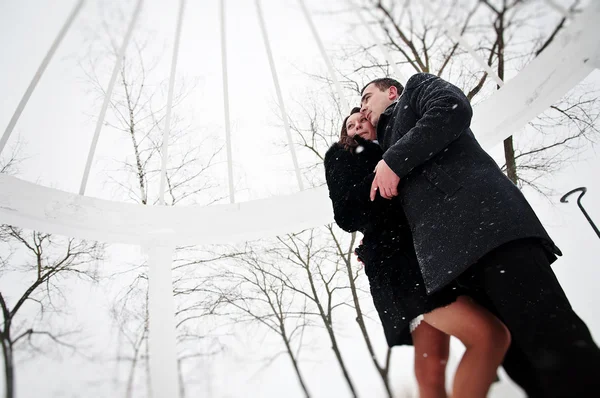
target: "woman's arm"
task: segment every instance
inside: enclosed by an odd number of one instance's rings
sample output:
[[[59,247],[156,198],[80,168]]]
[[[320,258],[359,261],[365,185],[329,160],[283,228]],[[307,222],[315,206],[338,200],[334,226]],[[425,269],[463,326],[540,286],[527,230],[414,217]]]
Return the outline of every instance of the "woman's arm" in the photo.
[[[356,232],[372,221],[371,216],[373,206],[379,205],[380,195],[373,203],[369,199],[369,190],[375,174],[366,165],[361,163],[357,155],[345,150],[338,144],[334,144],[326,154],[324,163],[325,167],[327,184],[329,189],[329,195],[333,205],[335,220],[339,227],[348,232]]]

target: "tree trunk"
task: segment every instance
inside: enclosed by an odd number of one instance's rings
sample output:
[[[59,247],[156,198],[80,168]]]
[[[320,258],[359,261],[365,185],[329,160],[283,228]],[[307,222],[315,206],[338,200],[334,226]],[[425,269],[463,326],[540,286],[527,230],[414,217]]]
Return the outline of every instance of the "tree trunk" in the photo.
[[[5,374],[5,398],[15,398],[14,374],[14,370],[13,353],[11,345],[9,341],[3,338],[2,341],[3,358]]]
[[[145,178],[145,170],[141,160],[139,146],[136,139],[135,132],[135,119],[133,106],[124,72],[124,66],[121,73],[126,96],[128,112],[129,112],[129,122],[128,126],[136,161],[138,182],[140,190],[140,199],[143,205],[147,205],[147,195],[144,178]]]
[[[310,398],[310,394],[308,390],[299,368],[297,360],[295,357],[286,333],[283,323],[280,328],[282,338],[286,347],[287,352],[289,356],[297,376],[299,382],[305,394],[305,398]]]
[[[176,362],[178,362],[178,366],[177,366],[179,382],[180,386],[179,393],[179,398],[185,398],[185,388],[183,375],[182,366],[182,360],[180,359]]]
[[[314,284],[313,277],[308,264],[304,264],[306,269],[310,285],[314,299],[331,341],[333,350],[345,378],[354,398],[357,398],[357,394],[341,355],[333,329],[330,313],[328,317],[325,313]]]
[[[328,332],[332,345],[332,349],[341,368],[344,376],[346,380],[354,398],[358,397],[354,386],[352,382],[349,374],[346,368],[337,343],[331,323],[324,319],[326,323],[326,328]]]
[[[143,334],[138,343],[134,346],[134,350],[133,357],[131,362],[130,367],[128,378],[126,386],[126,390],[125,397],[130,398],[133,396],[133,388],[137,366],[138,364],[138,360],[140,356],[140,352],[141,346],[144,341],[144,336]]]
[[[504,32],[505,27],[504,20],[506,9],[506,3],[504,5],[503,11],[499,13],[496,26],[498,49],[498,75],[501,80],[504,80],[505,63],[504,52],[505,49]],[[512,135],[504,140],[504,153],[507,170],[507,175],[512,182],[517,186],[518,179],[513,139]]]
[[[516,164],[514,148],[513,143],[513,135],[504,140],[504,149],[507,172],[508,178],[516,185],[518,182],[517,168]]]
[[[378,362],[365,324],[354,280],[350,261],[344,256],[342,254],[340,249],[340,256],[342,256],[346,265],[353,300],[356,313],[356,321],[358,324],[370,355],[373,363],[381,377],[389,398],[393,398],[393,396],[388,378],[389,371],[389,367],[381,367]],[[355,240],[355,232],[352,241],[353,243]],[[330,228],[330,232],[333,237],[333,232]]]

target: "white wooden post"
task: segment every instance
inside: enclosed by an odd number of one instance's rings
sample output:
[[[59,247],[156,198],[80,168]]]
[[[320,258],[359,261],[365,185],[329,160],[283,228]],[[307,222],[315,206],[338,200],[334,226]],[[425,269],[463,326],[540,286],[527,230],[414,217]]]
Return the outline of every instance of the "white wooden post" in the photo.
[[[157,234],[155,239],[146,243],[144,248],[148,256],[149,302],[149,347],[150,377],[152,392],[152,398],[175,398],[179,396],[179,383],[177,361],[173,290],[171,268],[175,247],[173,243],[171,234]]]

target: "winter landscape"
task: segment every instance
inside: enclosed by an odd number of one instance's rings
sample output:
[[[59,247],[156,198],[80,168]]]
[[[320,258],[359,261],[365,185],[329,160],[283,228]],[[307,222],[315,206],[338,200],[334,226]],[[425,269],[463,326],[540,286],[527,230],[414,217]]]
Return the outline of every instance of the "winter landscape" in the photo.
[[[600,156],[596,153],[600,131],[600,49],[588,22],[600,14],[596,2],[575,0],[468,0],[424,1],[318,0],[254,1],[65,0],[52,4],[38,0],[0,3],[0,76],[2,140],[0,144],[0,301],[3,317],[0,335],[3,351],[2,393],[5,398],[52,397],[417,397],[412,346],[388,348],[363,267],[353,253],[362,235],[345,233],[334,222],[322,163],[328,147],[338,140],[342,120],[360,101],[360,89],[375,77],[392,76],[403,82],[417,72],[433,73],[460,87],[474,108],[472,128],[476,138],[523,193],[563,254],[552,266],[575,311],[587,324],[596,342],[600,341],[598,244],[600,238],[577,205],[578,192],[561,204],[561,196],[578,187],[588,188],[581,202],[591,219],[600,222]],[[490,397],[525,397],[501,369]],[[465,347],[453,338],[447,369],[448,387]]]

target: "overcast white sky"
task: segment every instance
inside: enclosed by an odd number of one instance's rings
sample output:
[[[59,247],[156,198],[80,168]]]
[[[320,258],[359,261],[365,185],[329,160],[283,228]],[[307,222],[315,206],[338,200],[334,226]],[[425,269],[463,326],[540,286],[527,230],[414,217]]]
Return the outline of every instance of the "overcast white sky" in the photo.
[[[99,23],[96,1],[88,1],[46,72],[20,120],[8,147],[20,137],[27,160],[23,164],[21,178],[73,192],[77,191],[95,124],[101,103],[87,92],[88,88],[77,61],[86,53],[81,32]],[[275,95],[255,13],[254,1],[228,0],[228,54],[235,167],[239,201],[295,191],[295,180],[290,173],[291,160],[287,152],[268,144],[286,139],[275,114]],[[600,295],[597,289],[600,273],[597,250],[600,243],[574,203],[558,204],[561,194],[579,186],[587,186],[589,191],[582,202],[600,226],[600,158],[591,147],[576,162],[555,176],[551,184],[558,194],[547,199],[527,189],[525,193],[564,254],[554,268],[574,307],[591,328],[596,340],[600,342]],[[0,126],[3,130],[41,60],[75,1],[3,0],[0,4],[0,91],[2,95]],[[194,110],[192,123],[205,133],[215,133],[224,140],[219,38],[218,1],[188,1],[180,51],[178,75],[198,78],[198,85],[183,107]],[[275,343],[251,333],[240,337],[233,349],[198,371],[199,375],[210,375],[211,383],[205,383],[203,394],[216,397],[259,396],[292,396],[291,390],[299,392],[287,359],[282,357],[261,373],[253,361],[256,354],[275,347]],[[324,71],[324,65],[295,1],[263,0],[263,6],[286,102],[290,104],[299,99],[295,93],[310,82],[301,71]],[[110,388],[87,384],[97,376],[98,369],[112,371],[112,365],[91,364],[82,358],[61,358],[41,359],[18,364],[19,397],[59,396],[69,397],[87,389],[98,392],[95,396],[111,396]],[[89,341],[97,351],[113,349],[115,342],[107,322],[109,301],[102,289],[91,291],[75,285],[69,288],[75,315],[90,333]],[[147,0],[139,25],[151,30],[155,44],[151,51],[164,53],[156,73],[168,79],[171,43],[177,10],[175,1]],[[313,396],[341,396],[340,391],[346,391],[327,345],[315,336],[315,351],[323,352],[304,365]],[[351,314],[340,315],[349,328],[342,341],[349,365],[360,391],[366,396],[380,387],[376,375],[362,365],[367,358],[362,346],[358,347]],[[123,152],[115,143],[122,142],[113,130],[103,129],[88,189],[88,195],[111,199],[111,191],[105,189],[105,175],[100,166],[109,158],[121,156]],[[393,383],[397,389],[411,377],[411,353],[409,348],[396,348],[394,357]],[[345,33],[344,16],[330,24],[322,14],[315,19],[328,48],[333,48]],[[111,258],[106,264],[107,273],[121,269],[126,261],[136,261],[138,252],[135,248],[115,246],[110,249]],[[376,321],[371,325],[379,347],[384,343]],[[504,397],[512,387],[505,383],[495,395]],[[323,9],[318,0],[306,2],[310,9]],[[221,162],[222,179],[226,174],[226,166]],[[599,79],[597,70],[590,79]]]
[[[59,49],[22,116],[8,145],[20,137],[25,143],[31,166],[25,168],[23,178],[70,191],[78,188],[101,102],[86,92],[90,89],[77,62],[85,57],[86,49],[81,32],[97,30],[100,23],[98,1],[91,0],[86,5]],[[238,200],[296,190],[285,171],[293,168],[289,153],[268,144],[286,141],[283,129],[273,127],[280,124],[276,115],[276,98],[253,1],[227,1],[229,81],[235,172],[240,191]],[[2,2],[1,43],[3,50],[0,72],[11,79],[1,79],[0,88],[4,94],[0,118],[5,126],[53,38],[75,2],[64,0],[50,6],[41,1],[27,0],[21,2]],[[178,77],[197,78],[199,84],[182,106],[193,111],[194,125],[207,128],[208,132],[217,133],[223,145],[224,139],[219,14],[218,1],[201,2],[187,1],[178,65]],[[263,1],[264,14],[286,103],[289,109],[299,98],[293,91],[305,87],[308,80],[302,71],[324,71],[324,64],[296,2]],[[168,80],[177,9],[176,2],[146,1],[139,23],[144,33],[136,37],[150,37],[149,54],[162,55],[150,83]],[[94,166],[91,174],[88,195],[111,199],[109,193],[102,190],[103,172],[97,164],[107,157],[119,158],[116,133],[105,127],[101,134]],[[319,23],[326,45],[333,45],[345,27]],[[108,59],[104,81],[107,86],[112,65]],[[134,2],[128,0],[125,10],[130,13]],[[120,2],[106,1],[109,9]],[[222,174],[226,176],[226,165],[222,163]],[[309,7],[320,2],[306,1]],[[205,137],[198,137],[199,146]],[[43,170],[34,166],[44,164]]]

